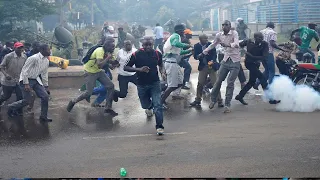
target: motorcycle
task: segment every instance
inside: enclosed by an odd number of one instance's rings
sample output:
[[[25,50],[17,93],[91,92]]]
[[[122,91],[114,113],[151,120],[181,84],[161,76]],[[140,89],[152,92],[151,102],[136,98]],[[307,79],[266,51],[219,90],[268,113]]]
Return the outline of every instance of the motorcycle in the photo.
[[[320,93],[320,65],[316,64],[306,63],[303,63],[299,64],[295,64],[295,65],[291,67],[290,73],[290,77],[293,81],[294,83],[298,85],[302,85],[303,84],[311,87],[317,91],[319,91]]]

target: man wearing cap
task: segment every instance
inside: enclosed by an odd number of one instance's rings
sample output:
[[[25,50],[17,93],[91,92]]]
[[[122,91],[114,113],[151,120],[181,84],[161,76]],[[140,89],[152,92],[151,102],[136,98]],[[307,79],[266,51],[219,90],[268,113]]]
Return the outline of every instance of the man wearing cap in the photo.
[[[181,24],[174,26],[175,33],[172,34],[166,42],[164,46],[164,56],[165,62],[164,64],[165,70],[167,77],[166,76],[168,86],[163,95],[161,101],[165,109],[166,108],[167,108],[165,101],[170,94],[175,90],[183,86],[183,74],[179,65],[180,60],[182,55],[188,54],[192,52],[192,50],[191,49],[183,50],[183,48],[191,48],[191,45],[187,44],[181,42],[181,37],[185,36],[184,35],[185,26]]]
[[[312,59],[312,63],[315,63],[315,55],[310,48],[310,44],[312,39],[314,38],[318,43],[319,41],[319,36],[315,29],[317,25],[314,23],[309,23],[308,26],[309,27],[303,26],[298,29],[294,30],[291,34],[291,38],[292,38],[294,34],[298,32],[300,33],[300,37],[302,41],[302,43],[299,47],[300,52],[304,54],[305,53],[309,53],[311,54],[313,58]],[[319,49],[320,43],[317,48]]]
[[[0,70],[3,74],[2,79],[1,77],[1,82],[3,89],[3,93],[0,98],[0,105],[2,105],[4,101],[8,100],[11,96],[14,90],[16,95],[17,101],[18,101],[22,99],[22,93],[18,83],[19,83],[19,79],[22,68],[27,58],[25,54],[23,53],[24,49],[24,45],[20,42],[18,42],[14,44],[14,51],[6,55],[0,65]]]
[[[123,27],[119,27],[118,30],[118,41],[116,47],[119,47],[117,48],[122,49],[124,46],[124,42],[127,38],[127,33],[125,32]]]
[[[243,40],[247,39],[247,34],[246,36],[245,30],[248,29],[248,26],[245,24],[243,19],[241,18],[237,18],[237,22],[238,22],[236,29],[237,33],[238,31],[239,36],[239,40]]]

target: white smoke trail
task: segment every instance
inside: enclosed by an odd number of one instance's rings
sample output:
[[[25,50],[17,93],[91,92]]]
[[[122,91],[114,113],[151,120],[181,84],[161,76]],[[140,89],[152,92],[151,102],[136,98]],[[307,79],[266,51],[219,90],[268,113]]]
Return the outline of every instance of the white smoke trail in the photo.
[[[265,92],[265,97],[271,97],[276,100],[282,100],[280,101],[282,102],[275,106],[278,111],[303,112],[312,112],[318,110],[320,110],[320,94],[312,88],[305,85],[295,85],[289,77],[281,75],[282,76],[276,77],[274,78],[273,83],[269,86],[269,90]]]

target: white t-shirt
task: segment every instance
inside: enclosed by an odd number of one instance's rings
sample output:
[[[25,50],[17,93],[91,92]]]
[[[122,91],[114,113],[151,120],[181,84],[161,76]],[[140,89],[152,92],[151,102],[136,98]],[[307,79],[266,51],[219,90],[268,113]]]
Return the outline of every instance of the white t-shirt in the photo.
[[[124,67],[130,59],[131,55],[136,51],[138,50],[133,47],[131,51],[128,52],[123,49],[119,50],[117,56],[117,60],[118,60],[120,65],[118,69],[118,74],[124,76],[131,76],[135,74],[135,72],[132,72],[124,71]]]

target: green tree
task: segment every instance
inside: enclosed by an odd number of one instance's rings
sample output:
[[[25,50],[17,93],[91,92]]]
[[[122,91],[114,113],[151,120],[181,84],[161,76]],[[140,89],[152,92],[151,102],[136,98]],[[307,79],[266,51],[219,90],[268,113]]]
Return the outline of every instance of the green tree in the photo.
[[[55,3],[50,3],[46,1],[40,0],[30,0],[26,1],[16,0],[0,0],[0,32],[2,40],[10,40],[13,38],[19,39],[17,40],[25,39],[26,36],[30,36],[30,33],[28,33],[28,27],[25,27],[22,25],[27,24],[32,20],[39,21],[46,15],[54,14],[56,11],[56,7]]]
[[[154,20],[155,20],[160,23],[163,24],[169,20],[170,19],[174,18],[175,16],[174,10],[167,7],[168,6],[163,5],[163,7],[162,5],[156,14],[155,13]]]

